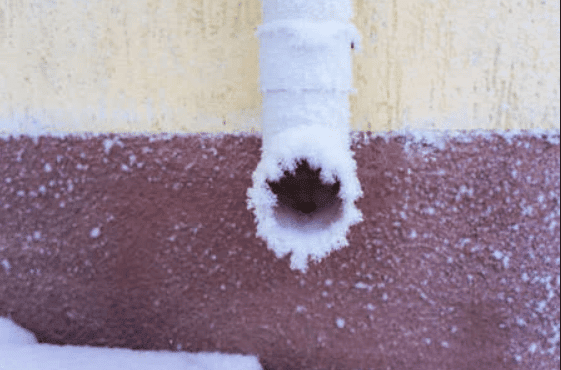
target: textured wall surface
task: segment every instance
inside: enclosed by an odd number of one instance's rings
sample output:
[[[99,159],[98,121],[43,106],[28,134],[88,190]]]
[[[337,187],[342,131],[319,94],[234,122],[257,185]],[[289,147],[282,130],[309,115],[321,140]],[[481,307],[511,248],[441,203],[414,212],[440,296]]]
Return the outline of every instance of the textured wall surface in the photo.
[[[559,131],[542,135],[539,130],[513,135],[499,130],[532,128],[559,129],[559,1],[458,1],[356,0],[354,23],[362,35],[362,51],[354,56],[355,95],[349,99],[354,130],[388,131],[406,128],[439,129],[495,129],[493,133],[470,132],[441,141],[431,132],[412,138],[409,131],[390,134],[358,133],[352,145],[364,194],[357,204],[365,220],[349,229],[349,245],[310,267],[307,275],[290,269],[288,258],[278,258],[255,233],[255,219],[247,208],[247,190],[260,155],[262,98],[259,88],[259,43],[254,33],[262,21],[260,1],[84,0],[0,0],[0,316],[9,315],[44,342],[132,348],[220,351],[258,355],[266,370],[322,369],[515,370],[559,369],[559,242],[560,214]],[[253,131],[252,135],[127,135],[131,133],[232,132]],[[82,132],[109,133],[89,136],[65,135]],[[19,137],[1,137],[13,133],[27,134]]]
[[[261,96],[259,92],[259,43],[254,33],[261,20],[260,0],[136,1],[5,0],[0,3],[0,133],[21,132],[180,132],[260,130]],[[357,94],[351,97],[352,125],[355,130],[388,131],[408,126],[419,128],[559,128],[559,1],[498,2],[489,0],[465,2],[454,1],[356,0],[354,21],[362,36],[362,52],[355,55],[354,77]]]
[[[258,135],[184,136],[154,141],[152,136],[121,137],[114,135],[86,139],[77,137],[0,140],[0,316],[11,315],[17,323],[34,332],[42,342],[113,347],[231,352],[258,355],[265,370],[559,370],[559,273],[560,213],[559,136],[467,136],[445,141],[439,149],[401,136],[363,134],[353,145],[365,194],[357,203],[365,220],[349,229],[349,245],[312,264],[306,274],[290,269],[289,257],[278,258],[255,233],[254,218],[245,203],[252,172],[259,160],[261,141]]]
[[[0,3],[0,119],[4,120],[5,131],[13,131],[14,119],[20,121],[18,130],[24,132],[46,129],[50,131],[156,131],[228,130],[232,125],[222,123],[231,121],[241,127],[257,115],[256,111],[260,106],[258,83],[258,39],[253,35],[261,19],[260,0],[228,1],[69,1],[39,1],[9,1]]]
[[[380,1],[358,0],[356,23],[364,38],[365,53],[355,59],[358,94],[354,108],[356,129],[398,130],[404,123],[419,128],[477,128],[493,129],[545,127],[559,127],[559,1],[493,1],[487,0],[465,1]]]

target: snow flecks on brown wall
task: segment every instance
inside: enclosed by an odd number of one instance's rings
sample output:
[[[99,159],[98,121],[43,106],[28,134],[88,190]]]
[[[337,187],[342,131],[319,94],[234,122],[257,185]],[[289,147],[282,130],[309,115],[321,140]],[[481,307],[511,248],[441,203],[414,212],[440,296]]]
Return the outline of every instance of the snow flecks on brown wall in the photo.
[[[442,147],[429,146],[402,136],[377,136],[366,134],[353,143],[364,197],[357,202],[365,220],[349,230],[349,247],[336,251],[319,263],[312,263],[306,275],[289,269],[289,258],[277,259],[262,240],[255,237],[254,215],[246,207],[246,192],[260,157],[260,136],[178,136],[160,139],[130,136],[52,137],[0,139],[0,315],[11,315],[16,322],[36,333],[41,341],[53,343],[196,351],[217,351],[257,354],[266,369],[549,369],[559,368],[559,288],[560,174],[559,143],[531,134],[506,138],[497,134],[450,140]]]

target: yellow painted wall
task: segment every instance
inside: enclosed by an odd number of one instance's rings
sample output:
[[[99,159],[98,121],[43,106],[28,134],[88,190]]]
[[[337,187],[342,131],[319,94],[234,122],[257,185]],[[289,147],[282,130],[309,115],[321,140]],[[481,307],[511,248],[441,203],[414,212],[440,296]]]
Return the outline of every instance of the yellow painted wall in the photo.
[[[0,2],[0,133],[17,131],[84,132],[226,132],[260,130],[259,43],[254,33],[261,20],[261,0],[5,0]],[[355,55],[355,85],[358,93],[351,97],[353,129],[379,131],[396,130],[404,127],[425,128],[559,128],[560,111],[559,94],[560,72],[559,1],[535,1],[355,0],[355,24],[362,35],[362,53]]]

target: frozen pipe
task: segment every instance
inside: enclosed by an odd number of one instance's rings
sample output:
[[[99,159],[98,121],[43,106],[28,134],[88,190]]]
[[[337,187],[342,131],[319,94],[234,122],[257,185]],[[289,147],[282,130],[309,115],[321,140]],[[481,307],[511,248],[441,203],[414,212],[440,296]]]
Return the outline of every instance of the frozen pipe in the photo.
[[[352,92],[352,49],[359,47],[359,34],[350,21],[352,10],[352,0],[263,0],[263,23],[256,32],[260,42],[260,80],[263,99],[263,141],[261,160],[252,176],[253,186],[248,189],[248,209],[253,209],[256,217],[257,235],[264,239],[279,258],[291,252],[291,268],[306,271],[309,259],[318,261],[334,250],[348,245],[346,235],[350,226],[362,221],[362,214],[353,203],[363,195],[356,173],[356,165],[350,147],[350,108],[348,94]]]

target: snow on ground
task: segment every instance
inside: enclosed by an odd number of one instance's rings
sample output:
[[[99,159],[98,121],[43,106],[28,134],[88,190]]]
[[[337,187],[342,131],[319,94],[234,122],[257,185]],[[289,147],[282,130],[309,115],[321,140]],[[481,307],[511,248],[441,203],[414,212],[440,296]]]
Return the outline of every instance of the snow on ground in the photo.
[[[18,326],[9,319],[0,317],[0,370],[148,370],[225,370],[262,370],[257,358],[253,356],[238,355],[215,353],[193,353],[162,351],[145,351],[125,349],[71,346],[60,346],[45,344],[38,344],[34,334]]]

